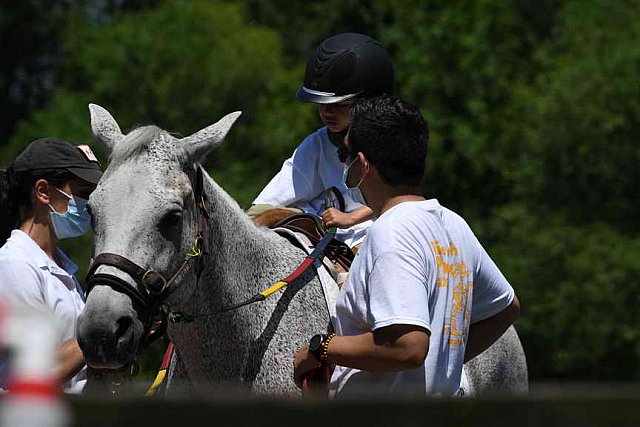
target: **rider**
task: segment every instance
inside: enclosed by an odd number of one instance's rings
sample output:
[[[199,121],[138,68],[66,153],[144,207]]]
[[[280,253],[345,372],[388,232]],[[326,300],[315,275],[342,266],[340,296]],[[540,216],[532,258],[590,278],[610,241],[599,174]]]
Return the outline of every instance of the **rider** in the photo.
[[[76,341],[76,321],[84,307],[83,293],[75,274],[77,267],[58,246],[59,240],[80,236],[90,228],[91,217],[86,208],[87,200],[101,176],[97,158],[87,145],[76,145],[64,140],[52,138],[42,138],[32,142],[5,171],[0,171],[0,241],[3,245],[0,249],[0,300],[33,309],[53,312],[63,326],[56,370],[52,375],[63,384],[65,392],[80,393],[86,381],[86,370],[82,353]]]
[[[343,145],[343,140],[350,123],[349,108],[357,99],[393,93],[394,73],[392,59],[382,46],[370,36],[353,33],[343,33],[324,40],[307,63],[304,82],[297,95],[300,100],[318,104],[320,118],[325,126],[306,137],[294,152],[292,156],[284,162],[280,171],[258,195],[248,212],[252,217],[272,207],[287,207],[321,216],[326,227],[336,226],[341,228],[335,236],[351,247],[360,244],[371,224],[372,212],[361,200],[353,200],[341,180],[344,159],[340,159],[339,151]],[[345,197],[346,208],[344,213],[336,209],[326,209],[323,196],[325,190],[333,186],[338,187]]]
[[[337,365],[331,380],[331,390],[339,396],[353,394],[454,395],[460,388],[463,363],[481,353],[500,337],[519,315],[519,304],[514,291],[462,218],[433,199],[425,200],[421,193],[428,139],[428,125],[418,108],[402,100],[384,97],[359,101],[352,109],[353,121],[346,139],[349,162],[343,174],[346,186],[360,192],[377,217],[352,265],[348,281],[339,292],[333,324],[338,335],[316,335],[297,353],[294,363],[296,384],[322,361]]]

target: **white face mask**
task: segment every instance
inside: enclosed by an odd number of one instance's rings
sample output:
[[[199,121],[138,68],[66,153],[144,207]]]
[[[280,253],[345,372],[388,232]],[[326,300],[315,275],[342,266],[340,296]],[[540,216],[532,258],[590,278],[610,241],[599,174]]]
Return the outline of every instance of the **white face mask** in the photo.
[[[49,204],[51,210],[50,215],[54,232],[59,240],[80,236],[86,233],[90,226],[91,222],[91,216],[86,208],[88,201],[76,196],[68,195],[60,189],[53,187],[58,191],[64,195],[69,199],[67,210],[65,213],[59,213]]]
[[[359,187],[364,179],[364,175],[355,187],[349,187],[348,182],[348,172],[350,168],[358,159],[357,156],[350,164],[345,167],[343,174],[343,182],[345,186],[347,191],[347,195],[355,202],[363,205],[367,204],[361,191]]]

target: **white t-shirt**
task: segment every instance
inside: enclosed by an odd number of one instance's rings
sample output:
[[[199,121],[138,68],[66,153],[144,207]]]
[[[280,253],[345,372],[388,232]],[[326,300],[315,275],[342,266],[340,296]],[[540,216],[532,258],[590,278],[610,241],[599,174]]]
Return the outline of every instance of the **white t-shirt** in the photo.
[[[60,343],[76,337],[76,329],[77,319],[85,305],[81,288],[74,275],[78,268],[63,251],[57,249],[57,257],[61,265],[56,264],[27,234],[19,230],[13,230],[11,236],[0,249],[0,298],[4,301],[24,307],[31,307],[37,310],[48,310],[53,313],[62,327],[59,339]],[[80,393],[86,382],[86,366],[68,382],[63,386],[66,393]]]
[[[256,198],[252,204],[265,204],[298,208],[305,212],[320,216],[325,211],[324,191],[333,186],[339,189],[345,199],[345,211],[350,212],[363,206],[353,201],[346,193],[346,188],[342,180],[344,165],[339,159],[336,148],[329,140],[326,126],[306,137],[294,152],[292,156],[284,162],[281,169]],[[347,229],[339,229],[335,237],[351,247],[361,243],[372,221],[368,220]]]
[[[462,218],[453,212],[439,205],[437,199],[401,203],[388,210],[369,228],[368,236],[353,262],[347,283],[339,292],[334,323],[337,334],[349,336],[361,334],[394,324],[417,325],[430,331],[429,351],[423,366],[417,369],[383,373],[375,373],[337,366],[331,379],[331,393],[336,396],[359,394],[453,395],[459,388],[466,344],[470,324],[495,315],[510,305],[514,297],[514,291]]]

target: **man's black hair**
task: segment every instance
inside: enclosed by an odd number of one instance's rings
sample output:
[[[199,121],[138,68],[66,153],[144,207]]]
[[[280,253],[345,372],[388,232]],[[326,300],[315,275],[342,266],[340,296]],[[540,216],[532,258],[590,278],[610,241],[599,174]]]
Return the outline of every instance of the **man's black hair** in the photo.
[[[413,187],[421,185],[425,170],[426,155],[429,135],[429,127],[418,107],[406,101],[393,97],[384,96],[359,100],[350,110],[352,121],[348,136],[351,156],[355,157],[361,151],[369,161],[376,166],[383,180],[389,185],[396,187],[406,186]]]

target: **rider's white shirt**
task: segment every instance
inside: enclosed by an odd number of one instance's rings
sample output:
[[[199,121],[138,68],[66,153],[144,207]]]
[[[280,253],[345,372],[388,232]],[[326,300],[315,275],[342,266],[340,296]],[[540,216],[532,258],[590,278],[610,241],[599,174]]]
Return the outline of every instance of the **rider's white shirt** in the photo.
[[[326,126],[306,137],[294,152],[292,156],[284,162],[281,169],[257,197],[253,203],[292,207],[320,216],[325,209],[324,191],[333,186],[339,189],[345,199],[345,211],[350,212],[363,206],[349,198],[346,193],[346,188],[342,181],[342,177],[345,165],[339,160],[337,149],[329,140]],[[368,220],[347,229],[339,229],[335,237],[351,247],[361,243],[372,221]]]
[[[347,283],[340,291],[333,323],[339,335],[354,336],[394,324],[416,325],[430,332],[429,350],[423,366],[416,369],[384,373],[375,373],[337,366],[332,377],[331,393],[338,396],[354,394],[392,394],[452,396],[459,388],[469,325],[498,313],[510,305],[514,297],[514,291],[462,218],[433,200],[401,203],[388,210],[369,228],[368,236],[354,260]]]
[[[56,264],[27,234],[19,230],[13,230],[9,239],[0,249],[0,299],[9,303],[39,310],[47,310],[53,313],[61,327],[59,339],[60,343],[76,336],[77,319],[85,305],[80,286],[74,275],[78,268],[61,249],[57,249],[57,257],[61,265]],[[66,393],[80,393],[86,382],[86,368],[84,368],[63,387]]]

